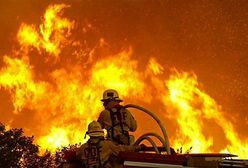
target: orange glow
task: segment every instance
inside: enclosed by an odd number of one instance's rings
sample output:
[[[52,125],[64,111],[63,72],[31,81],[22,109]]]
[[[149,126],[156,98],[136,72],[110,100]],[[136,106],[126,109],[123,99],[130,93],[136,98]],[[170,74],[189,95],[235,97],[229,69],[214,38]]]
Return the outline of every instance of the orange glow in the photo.
[[[102,108],[99,99],[99,95],[101,95],[103,90],[110,88],[115,88],[122,92],[122,96],[134,96],[143,90],[143,84],[138,80],[139,76],[138,72],[136,70],[135,72],[136,62],[129,59],[130,52],[123,51],[116,56],[100,61],[94,65],[91,71],[88,75],[90,76],[88,81],[81,80],[87,76],[82,76],[80,67],[75,67],[69,72],[63,69],[55,70],[51,75],[54,83],[39,82],[35,82],[32,69],[28,62],[17,58],[13,59],[6,56],[5,59],[6,68],[3,68],[0,72],[0,85],[11,91],[16,112],[20,112],[24,108],[32,109],[37,111],[36,116],[44,125],[42,125],[42,130],[46,130],[46,134],[37,140],[38,144],[44,149],[46,148],[53,151],[58,147],[67,145],[70,143],[77,143],[82,142],[89,122],[97,117]],[[51,121],[51,123],[47,122],[53,117],[57,117]],[[106,66],[109,61],[112,63]],[[53,88],[53,83],[57,86]],[[111,76],[115,76],[115,78],[111,78]]]
[[[39,38],[39,36],[35,29],[35,27],[31,25],[32,26],[25,25],[27,24],[22,24],[20,27],[20,29],[17,35],[18,40],[19,38],[19,43],[23,46],[30,46],[28,45],[35,47],[35,48],[39,48],[40,43]]]
[[[40,53],[42,49],[51,54],[57,59],[64,45],[69,43],[68,37],[69,37],[74,26],[74,22],[69,20],[69,19],[61,17],[63,13],[63,9],[68,7],[70,6],[63,4],[59,4],[61,5],[52,5],[48,7],[44,15],[43,22],[39,27],[39,30],[37,27],[36,29],[34,25],[28,25],[23,23],[20,27],[17,36],[17,38],[20,44],[25,47],[31,46],[36,48]]]
[[[152,58],[149,60],[148,69],[149,70],[155,75],[163,74],[164,69],[162,65],[159,64],[156,60],[157,59]]]
[[[14,93],[15,94],[12,94],[13,103],[15,110],[14,112],[17,113],[24,107],[27,102],[27,101],[31,101],[30,103],[38,101],[40,96],[44,94],[45,92],[45,83],[41,82],[42,83],[36,83],[33,79],[32,69],[27,60],[14,58],[14,59],[11,58],[5,55],[4,60],[6,67],[0,70],[0,85]]]
[[[136,79],[138,76],[134,70],[136,63],[130,64],[127,52],[123,52],[118,55],[117,59],[107,59],[96,63],[92,70],[88,81],[82,81],[86,77],[79,73],[81,70],[76,68],[70,73],[68,73],[63,70],[56,70],[52,75],[58,88],[50,93],[49,100],[51,101],[46,103],[48,106],[48,110],[55,115],[62,113],[64,115],[59,115],[54,124],[60,127],[56,129],[50,129],[50,133],[42,137],[38,141],[40,146],[52,150],[62,145],[68,145],[68,143],[75,143],[84,142],[84,136],[87,128],[87,124],[97,117],[102,108],[101,102],[99,100],[99,95],[102,95],[102,91],[109,87],[113,88],[117,88],[124,94],[133,93],[134,95],[142,89],[142,84]],[[111,60],[113,62],[106,67],[106,63]],[[123,78],[125,78],[125,82],[121,82]],[[59,132],[64,136],[58,136]],[[115,76],[115,78],[110,78],[110,76]],[[50,143],[51,140],[55,143]],[[39,108],[38,104],[36,107]]]
[[[0,70],[0,88],[9,92],[14,108],[13,114],[17,116],[21,114],[30,115],[33,122],[33,126],[30,130],[29,134],[35,134],[35,142],[41,147],[42,151],[47,149],[54,152],[59,147],[77,143],[83,143],[87,140],[84,138],[87,126],[92,120],[96,120],[103,107],[100,100],[104,90],[109,88],[118,90],[121,98],[130,100],[141,104],[150,103],[154,108],[155,112],[165,111],[161,116],[168,116],[173,124],[176,120],[177,129],[173,132],[168,133],[171,141],[171,146],[177,148],[183,147],[183,152],[193,147],[191,152],[216,152],[215,147],[214,140],[219,137],[215,135],[206,135],[204,132],[205,120],[214,121],[215,124],[220,127],[224,134],[223,142],[225,148],[217,152],[224,151],[237,154],[242,158],[248,158],[248,140],[240,138],[238,133],[235,129],[233,123],[227,119],[220,105],[200,87],[195,73],[173,71],[166,74],[166,68],[154,57],[148,58],[148,63],[144,66],[140,66],[138,59],[134,57],[134,52],[132,47],[113,52],[116,54],[107,54],[101,51],[111,46],[105,38],[99,38],[99,43],[91,48],[83,48],[85,41],[78,41],[72,36],[76,22],[68,19],[63,16],[63,10],[71,6],[63,4],[49,5],[42,18],[42,22],[38,25],[22,23],[18,29],[17,38],[18,44],[20,48],[14,50],[12,55],[4,56],[3,61],[4,65]],[[95,28],[93,24],[87,22],[87,28],[81,28],[82,33],[86,34],[89,29]],[[42,65],[45,68],[41,70],[35,66],[39,60],[43,60]],[[15,122],[13,118],[9,118],[9,127]],[[50,59],[55,61],[51,65]],[[171,123],[166,123],[166,128]],[[142,117],[136,120],[142,121]],[[164,76],[169,75],[168,79]],[[67,52],[63,52],[65,48]],[[151,125],[152,128],[156,126]]]
[[[234,129],[232,123],[227,120],[223,114],[221,107],[217,104],[213,98],[212,98],[199,88],[199,85],[195,74],[191,74],[184,72],[180,73],[176,71],[170,78],[167,82],[167,86],[169,91],[169,97],[165,97],[166,104],[176,109],[170,111],[175,119],[176,119],[180,129],[178,131],[173,143],[176,148],[185,147],[186,150],[192,148],[192,152],[211,152],[211,148],[214,144],[213,143],[213,137],[207,137],[203,132],[203,119],[212,119],[222,128],[226,138],[229,142],[230,146],[229,144],[225,149],[221,150],[226,152],[238,154],[242,158],[248,158],[247,148],[248,143],[248,139],[241,141]]]

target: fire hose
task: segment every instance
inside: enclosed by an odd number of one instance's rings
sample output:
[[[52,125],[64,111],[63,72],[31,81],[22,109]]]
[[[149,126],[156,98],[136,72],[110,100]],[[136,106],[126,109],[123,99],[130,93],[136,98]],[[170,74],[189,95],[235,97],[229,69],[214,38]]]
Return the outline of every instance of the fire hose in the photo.
[[[151,136],[151,135],[156,137],[160,140],[164,147],[167,153],[168,154],[170,155],[171,154],[170,149],[168,136],[166,130],[161,121],[155,114],[143,107],[136,105],[132,104],[128,104],[123,107],[128,108],[134,108],[142,111],[151,116],[158,124],[163,134],[163,138],[154,133],[148,133],[141,136],[135,143],[138,144],[145,139],[146,139],[152,144],[148,139],[150,138],[147,136]],[[155,150],[156,151],[155,147],[153,146]],[[139,140],[140,142],[137,141]]]
[[[159,153],[159,150],[157,150],[158,148],[156,144],[155,145],[155,146],[151,143],[149,139],[151,139],[149,136],[151,136],[155,137],[160,141],[164,148],[165,146],[166,148],[166,143],[164,139],[159,135],[155,133],[148,133],[144,134],[141,136],[136,140],[135,145],[141,144],[140,143],[144,140],[148,140],[152,145],[156,153]],[[154,144],[154,142],[152,139],[153,142]]]
[[[156,144],[149,136],[141,136],[135,143],[135,145],[139,145],[143,140],[145,140],[149,141],[156,153],[159,154],[160,153]]]
[[[166,143],[163,138],[159,135],[155,133],[147,133],[141,136],[136,140],[135,145],[141,144],[140,143],[144,140],[148,140],[152,145],[156,153],[160,153],[157,146],[154,142],[149,136],[153,136],[160,140],[160,141],[165,148],[166,144]],[[150,141],[151,139],[152,141],[152,142]]]

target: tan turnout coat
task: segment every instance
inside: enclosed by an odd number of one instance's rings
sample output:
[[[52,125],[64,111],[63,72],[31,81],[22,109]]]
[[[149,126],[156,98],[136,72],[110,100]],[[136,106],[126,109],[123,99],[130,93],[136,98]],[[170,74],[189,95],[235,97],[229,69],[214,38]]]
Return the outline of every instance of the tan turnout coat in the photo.
[[[121,108],[119,112],[120,112],[120,115],[114,115],[111,120],[111,111],[106,109],[101,112],[98,119],[98,122],[101,123],[102,127],[102,128],[106,129],[108,134],[107,137],[116,142],[117,143],[119,143],[115,140],[118,138],[120,138],[121,144],[129,145],[129,143],[125,140],[125,136],[122,136],[123,133],[122,128],[123,128],[124,131],[129,132],[129,131],[134,132],[137,128],[137,123],[133,116],[132,115],[127,109],[123,108]],[[113,108],[111,109],[114,114],[118,111],[117,110],[116,108]],[[114,137],[112,137],[112,130],[113,128],[113,133]],[[122,127],[121,125],[121,120],[122,122]],[[113,122],[112,120],[113,118]]]
[[[119,152],[124,151],[136,151],[140,150],[140,146],[136,146],[118,145],[114,144],[112,141],[108,140],[101,140],[98,146],[99,147],[93,146],[90,147],[88,143],[83,144],[81,147],[76,150],[76,154],[77,158],[81,160],[86,164],[90,167],[88,168],[94,167],[94,165],[99,165],[99,159],[100,157],[101,164],[104,168],[108,168],[115,167],[116,163],[111,162],[111,160],[116,160],[110,158],[117,158]],[[93,139],[92,141],[91,138],[89,141],[95,142],[99,141],[97,139]],[[97,153],[97,150],[99,150],[99,153]]]

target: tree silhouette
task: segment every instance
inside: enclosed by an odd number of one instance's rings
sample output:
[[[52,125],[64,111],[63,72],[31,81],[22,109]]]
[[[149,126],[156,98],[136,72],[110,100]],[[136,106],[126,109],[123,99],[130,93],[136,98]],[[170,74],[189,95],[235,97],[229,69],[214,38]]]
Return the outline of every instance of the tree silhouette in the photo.
[[[0,121],[0,168],[61,168],[63,164],[66,160],[65,159],[65,155],[73,151],[82,144],[70,145],[66,147],[62,147],[55,152],[55,154],[52,154],[48,151],[40,157],[39,153],[39,146],[33,143],[34,137],[29,137],[24,135],[23,129],[19,128],[14,128],[7,130],[4,125]],[[69,158],[74,162],[73,158]]]
[[[4,125],[0,123],[0,167],[3,168],[50,168],[57,167],[55,163],[52,161],[56,160],[51,156],[49,152],[48,152],[42,156],[38,156],[39,148],[37,145],[33,144],[33,137],[28,137],[23,135],[23,131],[24,130],[15,128],[8,130],[7,131]],[[58,157],[57,160],[59,160]]]

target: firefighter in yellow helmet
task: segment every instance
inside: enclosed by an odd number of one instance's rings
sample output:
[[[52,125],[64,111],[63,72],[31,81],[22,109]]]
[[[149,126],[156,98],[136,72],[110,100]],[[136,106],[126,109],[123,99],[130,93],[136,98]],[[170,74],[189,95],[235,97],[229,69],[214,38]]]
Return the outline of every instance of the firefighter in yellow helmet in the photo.
[[[99,122],[95,121],[94,121],[89,124],[87,133],[86,134],[90,136],[90,138],[87,143],[83,144],[81,147],[76,150],[76,157],[82,161],[83,165],[83,167],[88,168],[107,168],[120,167],[120,165],[119,165],[115,162],[119,152],[124,151],[139,151],[141,148],[141,146],[135,146],[117,145],[112,142],[112,141],[105,139],[104,138],[104,133],[101,126]]]
[[[123,101],[119,98],[117,91],[112,89],[108,89],[103,93],[103,97],[102,101],[105,108],[100,114],[99,119],[98,117],[98,122],[101,123],[102,127],[107,130],[107,137],[118,144],[122,144],[129,145],[134,141],[134,137],[129,135],[129,131],[130,131],[134,132],[137,128],[137,123],[136,121],[130,112],[122,106],[119,103]]]

